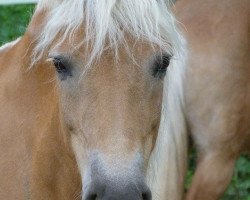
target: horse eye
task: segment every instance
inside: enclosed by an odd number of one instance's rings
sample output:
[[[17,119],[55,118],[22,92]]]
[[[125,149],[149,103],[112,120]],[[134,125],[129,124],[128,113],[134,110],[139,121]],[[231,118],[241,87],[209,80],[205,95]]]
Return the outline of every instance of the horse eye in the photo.
[[[65,65],[64,65],[62,61],[56,58],[53,60],[54,67],[55,65],[56,70],[58,73],[62,73],[66,71],[67,71],[67,69]]]
[[[170,63],[171,57],[170,55],[166,54],[167,55],[156,56],[156,58],[153,65],[153,73],[152,73],[154,77],[158,78],[163,79],[166,73],[168,67]]]
[[[53,63],[55,67],[59,77],[61,80],[65,80],[68,78],[66,77],[72,76],[71,70],[69,66],[67,65],[69,64],[62,59],[60,58],[54,58],[53,61]]]

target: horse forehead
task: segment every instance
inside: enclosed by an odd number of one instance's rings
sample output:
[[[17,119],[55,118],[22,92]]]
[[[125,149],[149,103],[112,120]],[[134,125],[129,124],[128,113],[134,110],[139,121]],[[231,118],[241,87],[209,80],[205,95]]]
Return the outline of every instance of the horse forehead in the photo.
[[[106,65],[105,63],[100,66],[95,67],[95,68],[89,78],[89,82],[91,82],[92,86],[96,88],[97,90],[108,91],[108,93],[115,94],[115,93],[120,94],[121,98],[126,95],[130,94],[130,97],[135,97],[137,93],[138,94],[143,92],[148,82],[148,80],[146,76],[141,68],[134,69],[133,66],[122,66],[122,64],[117,63],[119,64],[112,66],[111,66],[107,63]]]

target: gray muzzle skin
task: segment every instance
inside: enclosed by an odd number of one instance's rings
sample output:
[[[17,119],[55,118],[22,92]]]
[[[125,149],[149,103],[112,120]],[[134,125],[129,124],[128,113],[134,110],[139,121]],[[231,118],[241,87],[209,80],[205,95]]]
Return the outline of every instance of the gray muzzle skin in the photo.
[[[149,189],[145,184],[141,183],[142,184],[136,183],[138,184],[133,183],[122,188],[120,186],[106,182],[107,183],[97,182],[92,184],[91,190],[87,196],[86,200],[150,200],[152,199],[150,190]]]
[[[152,198],[151,192],[145,182],[143,172],[143,164],[142,155],[138,153],[132,161],[132,162],[127,164],[125,167],[116,163],[112,163],[111,166],[104,162],[101,155],[97,153],[92,154],[92,158],[88,168],[85,173],[85,177],[83,181],[84,185],[83,186],[83,190],[85,193],[84,200],[151,200]],[[118,160],[117,158],[112,160]]]

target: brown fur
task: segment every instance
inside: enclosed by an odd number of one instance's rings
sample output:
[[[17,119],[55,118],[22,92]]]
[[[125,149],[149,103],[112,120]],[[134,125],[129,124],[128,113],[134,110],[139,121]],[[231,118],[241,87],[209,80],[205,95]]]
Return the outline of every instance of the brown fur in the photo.
[[[57,194],[59,199],[69,199],[66,197],[72,196],[79,193],[81,188],[78,176],[75,159],[71,151],[67,146],[68,144],[61,139],[58,121],[58,99],[55,87],[55,82],[49,81],[54,75],[54,71],[45,66],[38,66],[32,70],[27,70],[28,57],[24,54],[30,54],[26,51],[29,47],[30,35],[27,33],[18,44],[5,52],[1,53],[1,58],[0,62],[1,70],[1,113],[0,117],[1,121],[1,142],[0,149],[1,153],[1,180],[0,195],[1,199],[23,199],[31,197],[34,199],[50,199],[51,196]],[[42,193],[48,195],[47,197],[39,195]],[[58,185],[64,185],[58,189]],[[33,192],[38,190],[40,194]]]
[[[250,141],[250,59],[249,55],[250,49],[250,2],[247,0],[238,1],[238,0],[181,0],[176,3],[175,8],[178,18],[183,24],[185,34],[188,41],[189,49],[189,61],[186,75],[185,92],[186,114],[192,137],[198,150],[199,154],[198,164],[191,187],[186,197],[186,200],[212,200],[219,199],[226,189],[231,179],[232,174],[235,161],[241,153],[249,151]]]

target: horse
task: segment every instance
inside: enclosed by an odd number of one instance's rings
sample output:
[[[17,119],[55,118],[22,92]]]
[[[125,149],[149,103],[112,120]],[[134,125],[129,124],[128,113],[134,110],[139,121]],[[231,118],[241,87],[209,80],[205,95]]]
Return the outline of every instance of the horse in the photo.
[[[177,18],[182,24],[182,31],[187,41],[188,56],[187,65],[184,75],[183,93],[184,109],[182,113],[186,120],[186,127],[191,138],[198,152],[197,165],[195,173],[189,190],[186,195],[186,200],[214,200],[218,199],[222,196],[230,182],[233,172],[235,162],[241,153],[250,153],[250,77],[250,1],[246,0],[239,1],[235,0],[181,0],[176,2],[173,8]]]
[[[183,156],[186,152],[184,127],[176,128],[175,124],[184,123],[185,119],[180,115],[182,108],[182,83],[186,57],[186,43],[180,32],[175,18],[170,10],[171,3],[164,0],[103,0],[99,1],[87,0],[39,0],[30,23],[24,35],[15,41],[4,45],[0,50],[0,199],[10,200],[14,199],[19,200],[27,199],[38,200],[70,200],[74,199],[93,200],[121,200],[182,199],[183,177],[185,173],[185,159],[179,159],[179,155]]]

